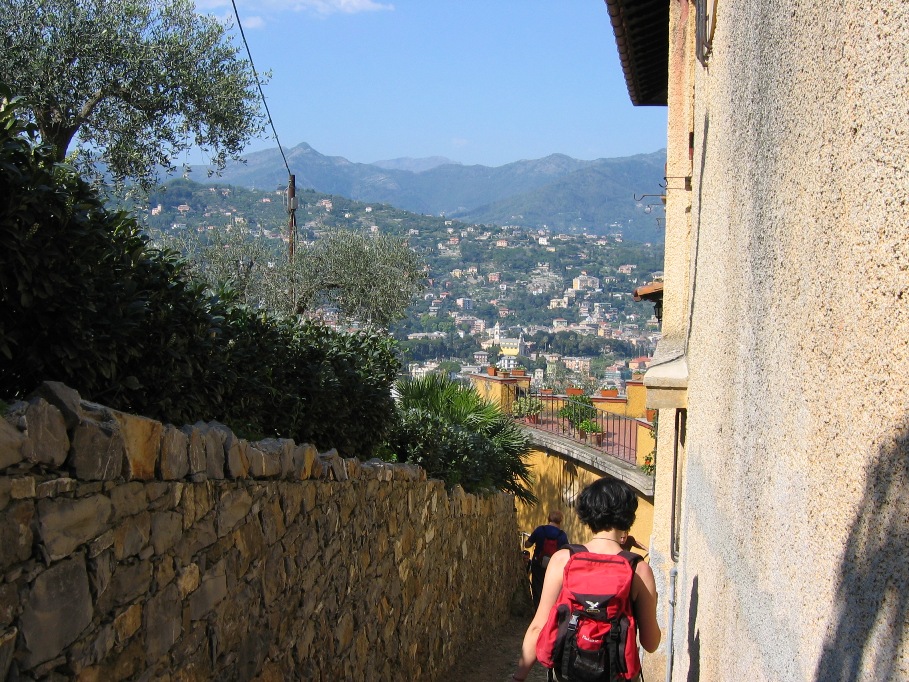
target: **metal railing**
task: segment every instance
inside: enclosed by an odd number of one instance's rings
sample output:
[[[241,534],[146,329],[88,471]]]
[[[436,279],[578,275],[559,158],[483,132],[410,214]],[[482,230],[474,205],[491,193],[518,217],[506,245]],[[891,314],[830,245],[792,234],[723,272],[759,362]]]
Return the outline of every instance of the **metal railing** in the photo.
[[[613,457],[636,464],[638,420],[601,410],[587,397],[576,398],[560,395],[519,392],[510,408],[516,420],[528,427],[550,432],[569,438]]]

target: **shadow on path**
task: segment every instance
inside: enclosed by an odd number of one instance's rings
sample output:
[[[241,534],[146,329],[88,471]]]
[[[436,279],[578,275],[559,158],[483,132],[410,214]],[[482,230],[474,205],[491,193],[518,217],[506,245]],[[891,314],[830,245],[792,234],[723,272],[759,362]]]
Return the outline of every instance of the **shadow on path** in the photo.
[[[510,682],[520,653],[523,637],[530,619],[526,617],[513,617],[500,628],[479,636],[470,652],[454,667],[438,678],[440,681],[499,682]],[[547,682],[547,670],[537,663],[527,678],[528,682]]]

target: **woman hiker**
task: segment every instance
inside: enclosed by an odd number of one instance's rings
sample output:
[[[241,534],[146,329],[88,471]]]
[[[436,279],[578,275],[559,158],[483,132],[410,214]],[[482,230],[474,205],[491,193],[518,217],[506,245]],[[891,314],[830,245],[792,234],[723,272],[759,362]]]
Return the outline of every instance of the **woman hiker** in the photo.
[[[583,549],[594,555],[619,555],[629,547],[629,531],[635,519],[638,501],[633,489],[624,481],[604,477],[587,486],[579,496],[576,509],[578,517],[592,532],[592,536]],[[565,567],[573,553],[569,548],[563,548],[553,555],[547,568],[539,604],[525,635],[518,666],[512,677],[513,682],[523,682],[537,660],[537,645],[540,635],[561,592]],[[652,570],[644,560],[632,562],[634,571],[631,577],[630,598],[640,644],[647,652],[654,652],[662,639],[656,616],[657,593]]]

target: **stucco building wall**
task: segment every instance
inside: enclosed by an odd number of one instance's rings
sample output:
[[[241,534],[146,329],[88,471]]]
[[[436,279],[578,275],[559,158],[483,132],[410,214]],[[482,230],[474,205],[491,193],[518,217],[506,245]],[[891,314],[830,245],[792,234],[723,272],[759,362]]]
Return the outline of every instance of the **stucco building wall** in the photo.
[[[845,3],[721,1],[708,69],[690,59],[692,35],[672,32],[670,53],[688,60],[670,67],[670,80],[693,67],[693,175],[690,217],[667,216],[666,323],[684,329],[689,380],[687,434],[679,475],[681,530],[674,680],[893,680],[909,678],[909,431],[909,229],[907,157],[909,153],[909,6],[905,2]],[[658,516],[671,459],[658,461]],[[670,292],[689,278],[690,309],[681,290]],[[672,421],[661,417],[661,437]]]

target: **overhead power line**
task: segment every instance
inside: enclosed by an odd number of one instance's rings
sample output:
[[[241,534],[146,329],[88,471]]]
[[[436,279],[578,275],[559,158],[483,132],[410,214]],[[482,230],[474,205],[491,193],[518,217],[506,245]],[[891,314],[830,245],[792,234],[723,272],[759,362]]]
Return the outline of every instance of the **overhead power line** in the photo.
[[[250,49],[245,36],[237,8],[235,0],[231,0],[239,31],[247,53],[266,114],[285,166],[289,176],[291,173],[288,162],[281,144],[271,116],[258,74],[254,64]]]

